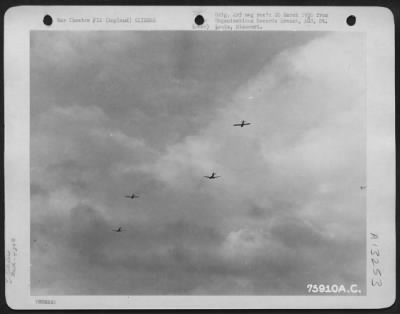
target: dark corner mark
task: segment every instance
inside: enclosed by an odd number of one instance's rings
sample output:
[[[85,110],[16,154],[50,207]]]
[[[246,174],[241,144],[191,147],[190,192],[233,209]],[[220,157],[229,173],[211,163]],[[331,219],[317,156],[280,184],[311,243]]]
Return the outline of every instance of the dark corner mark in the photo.
[[[349,26],[351,26],[355,25],[356,21],[356,17],[353,15],[351,15],[347,17],[346,21]]]
[[[197,25],[202,25],[204,23],[204,19],[202,15],[197,15],[194,20]]]
[[[47,26],[50,26],[52,24],[53,20],[51,16],[47,14],[48,15],[45,15],[43,19],[43,23]]]

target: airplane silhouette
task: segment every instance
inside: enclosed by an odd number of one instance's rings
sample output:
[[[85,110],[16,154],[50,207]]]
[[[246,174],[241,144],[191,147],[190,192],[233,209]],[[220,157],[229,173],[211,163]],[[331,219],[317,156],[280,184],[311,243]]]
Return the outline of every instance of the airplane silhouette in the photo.
[[[214,172],[212,172],[211,176],[203,176],[206,178],[211,179],[215,179],[220,177],[221,176],[216,176],[216,173]]]
[[[139,195],[132,193],[132,195],[127,195],[124,197],[134,199],[135,198],[139,198]]]
[[[122,228],[120,227],[117,229],[112,229],[112,231],[117,232],[122,232]]]
[[[241,128],[247,125],[249,125],[252,123],[249,123],[244,120],[242,120],[241,123],[235,124],[232,125],[235,126],[240,126]]]
[[[367,186],[360,186],[360,189],[363,190],[367,188]]]

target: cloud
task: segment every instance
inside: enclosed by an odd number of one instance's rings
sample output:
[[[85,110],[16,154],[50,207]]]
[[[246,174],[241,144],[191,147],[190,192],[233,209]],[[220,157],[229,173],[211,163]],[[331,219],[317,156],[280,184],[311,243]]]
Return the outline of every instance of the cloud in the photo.
[[[39,61],[33,65],[31,148],[32,204],[32,237],[38,240],[32,244],[32,288],[36,294],[304,294],[307,283],[356,283],[365,288],[365,196],[358,187],[365,183],[365,76],[363,36],[356,33],[335,34],[251,33],[214,34],[158,33],[113,36],[100,33],[75,36],[55,32],[44,35],[38,32],[33,37],[32,60]],[[41,46],[55,50],[49,61],[41,57]],[[253,123],[246,128],[236,128],[231,125],[243,119]],[[123,196],[131,192],[139,193],[140,199],[130,200]],[[213,170],[222,177],[216,180],[205,179]],[[96,42],[104,51],[89,56]],[[126,230],[118,235],[110,230],[119,226]],[[56,67],[61,58],[66,58],[68,62]]]

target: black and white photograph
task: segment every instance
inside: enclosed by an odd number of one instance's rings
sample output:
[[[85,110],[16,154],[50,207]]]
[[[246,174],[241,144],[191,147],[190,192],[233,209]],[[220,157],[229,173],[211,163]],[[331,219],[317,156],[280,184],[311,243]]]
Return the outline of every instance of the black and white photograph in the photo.
[[[151,32],[48,32],[31,32],[31,281],[32,293],[37,295],[156,294],[169,295],[290,295],[307,294],[308,284],[343,285],[346,290],[356,287],[356,295],[365,295],[366,169],[365,39],[363,34],[326,32],[241,32],[223,33]]]
[[[27,27],[9,27],[8,33],[19,33],[21,45],[6,38],[6,103],[6,273],[9,303],[17,303],[28,309],[31,303],[40,308],[59,307],[141,308],[183,307],[175,297],[179,297],[193,308],[245,308],[326,307],[387,306],[394,293],[394,136],[394,88],[390,70],[394,59],[383,57],[387,36],[377,37],[381,15],[386,17],[386,12],[376,11],[376,20],[367,19],[371,11],[360,9],[352,21],[344,8],[314,15],[317,26],[303,25],[298,13],[299,25],[265,26],[248,30],[231,16],[251,16],[235,9],[206,8],[189,24],[180,19],[169,27],[164,18],[173,12],[161,8],[153,14],[149,7],[133,10],[99,8],[93,15],[76,7],[75,11],[26,9]],[[6,25],[17,25],[10,13],[6,18]],[[29,296],[22,303],[17,295],[23,292]],[[307,300],[311,297],[321,298],[318,304]],[[211,303],[202,303],[202,297],[211,297]],[[218,30],[218,23],[224,24],[225,30]],[[253,8],[254,14],[265,11]]]

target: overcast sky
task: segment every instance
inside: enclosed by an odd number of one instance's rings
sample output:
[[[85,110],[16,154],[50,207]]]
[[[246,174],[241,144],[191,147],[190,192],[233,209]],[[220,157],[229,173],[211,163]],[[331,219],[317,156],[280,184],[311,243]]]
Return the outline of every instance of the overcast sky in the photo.
[[[359,189],[365,182],[365,55],[363,35],[357,33],[287,32],[61,32],[31,32],[31,263],[32,294],[212,294],[247,294],[270,295],[306,294],[308,283],[357,285],[365,289],[365,192]],[[243,119],[253,124],[243,128],[231,126]],[[213,171],[222,176],[216,180],[204,179]],[[140,198],[132,200],[123,197],[133,192],[140,194]],[[111,230],[121,226],[125,231],[120,234]]]

